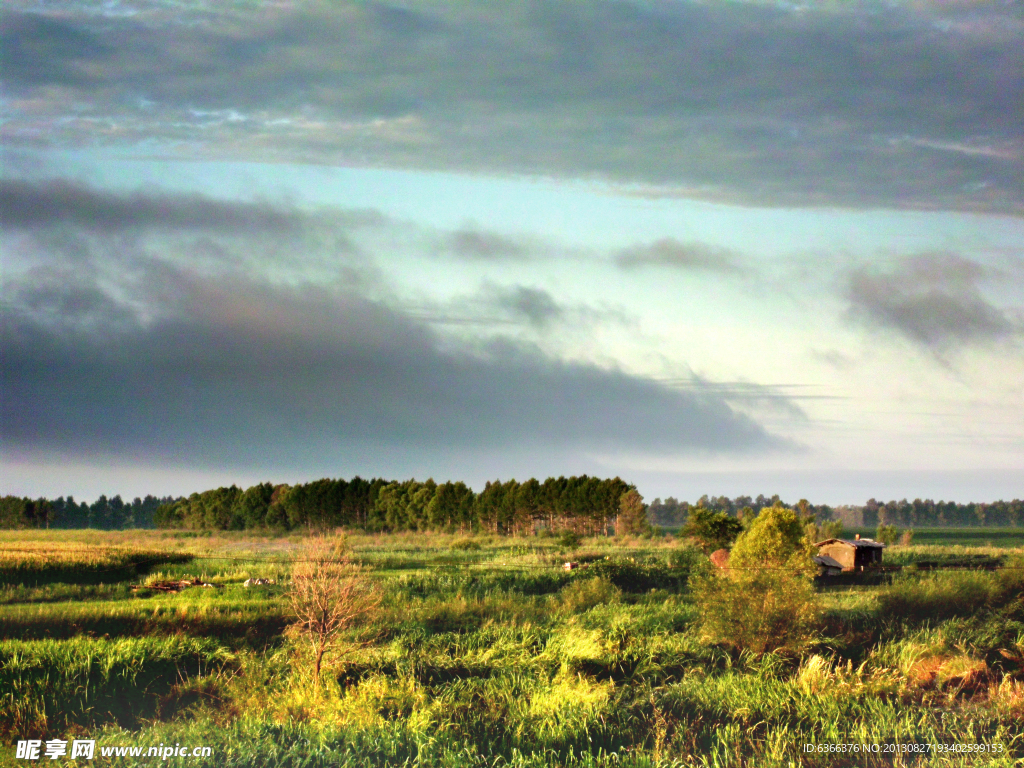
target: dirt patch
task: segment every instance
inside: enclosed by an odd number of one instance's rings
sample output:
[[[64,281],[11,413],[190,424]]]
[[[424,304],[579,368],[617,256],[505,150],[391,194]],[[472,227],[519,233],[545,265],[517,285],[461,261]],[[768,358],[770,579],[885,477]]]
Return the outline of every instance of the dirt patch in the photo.
[[[196,587],[211,588],[223,588],[223,586],[201,581],[198,577],[193,579],[156,581],[141,585],[134,585],[132,590],[141,590],[146,589],[169,593],[174,593],[179,592],[185,589]]]

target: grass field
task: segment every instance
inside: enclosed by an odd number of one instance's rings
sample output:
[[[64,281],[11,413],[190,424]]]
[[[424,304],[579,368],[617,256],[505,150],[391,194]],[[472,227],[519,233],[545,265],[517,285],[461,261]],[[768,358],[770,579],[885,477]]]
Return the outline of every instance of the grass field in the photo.
[[[1011,532],[969,529],[976,537],[933,543],[929,532],[916,531],[913,546],[889,548],[885,561],[907,565],[986,558],[1003,564],[1001,570],[906,570],[887,585],[855,585],[823,591],[812,644],[798,652],[755,654],[708,641],[701,631],[702,606],[691,595],[691,579],[705,568],[703,555],[677,539],[586,539],[570,552],[554,538],[523,539],[412,534],[348,537],[349,552],[378,586],[381,601],[369,621],[346,632],[317,683],[306,648],[285,631],[291,620],[286,593],[293,562],[303,557],[303,539],[233,535],[197,536],[168,532],[0,532],[0,764],[13,764],[16,740],[95,738],[100,746],[210,746],[209,757],[169,757],[166,762],[202,766],[565,766],[1011,766],[1024,764],[1024,545]],[[987,745],[989,753],[885,753],[886,744]],[[144,585],[189,577],[215,584],[166,595]],[[806,744],[879,744],[879,753],[805,751]],[[97,757],[98,764],[153,764],[159,758]],[[272,579],[271,586],[243,587],[249,577]],[[569,559],[589,565],[569,573],[560,566]]]

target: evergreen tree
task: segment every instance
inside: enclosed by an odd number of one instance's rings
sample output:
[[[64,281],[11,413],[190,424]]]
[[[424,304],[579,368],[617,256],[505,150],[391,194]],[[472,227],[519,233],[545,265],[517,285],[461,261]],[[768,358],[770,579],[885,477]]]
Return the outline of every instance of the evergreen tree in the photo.
[[[617,535],[632,535],[643,534],[649,530],[649,525],[646,516],[646,508],[640,495],[634,487],[621,496],[619,507],[619,513],[616,519],[615,529]]]

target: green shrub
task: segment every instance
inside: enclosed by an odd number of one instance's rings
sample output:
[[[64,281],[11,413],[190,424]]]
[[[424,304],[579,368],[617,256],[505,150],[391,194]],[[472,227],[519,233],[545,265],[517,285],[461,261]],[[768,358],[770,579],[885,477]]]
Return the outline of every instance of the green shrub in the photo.
[[[568,551],[575,551],[581,545],[582,539],[580,535],[574,531],[569,530],[565,530],[558,536],[558,544],[561,549]]]
[[[450,544],[450,549],[458,551],[479,551],[481,547],[480,543],[473,539],[468,537],[457,539]]]
[[[741,522],[736,518],[725,513],[698,506],[690,511],[688,521],[680,533],[692,539],[707,553],[731,546],[743,528]]]
[[[708,559],[700,549],[690,546],[682,545],[671,550],[665,559],[669,568],[677,570],[684,574],[699,574],[705,572],[711,567]]]
[[[738,536],[731,552],[729,563],[730,568],[777,568],[813,571],[811,556],[812,551],[811,540],[815,532],[807,529],[794,510],[780,506],[763,508],[747,529]]]
[[[875,539],[888,546],[895,544],[900,539],[900,533],[895,525],[889,525],[879,524],[876,531]]]
[[[820,605],[810,579],[804,575],[784,570],[753,570],[727,573],[712,573],[694,578],[692,593],[701,611],[702,633],[706,640],[737,650],[760,654],[771,652],[798,653],[806,649],[813,641],[820,612]]]
[[[844,526],[842,520],[837,519],[824,522],[819,529],[816,538],[821,537],[817,540],[823,540],[833,538],[843,538]]]

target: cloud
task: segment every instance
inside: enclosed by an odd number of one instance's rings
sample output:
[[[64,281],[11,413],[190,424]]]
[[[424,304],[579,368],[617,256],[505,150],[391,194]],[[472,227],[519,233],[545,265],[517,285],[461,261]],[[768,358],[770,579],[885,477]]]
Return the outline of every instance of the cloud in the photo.
[[[186,461],[297,462],[315,452],[336,452],[352,442],[430,448],[519,446],[730,451],[772,448],[781,445],[754,422],[733,412],[715,393],[681,393],[626,373],[556,360],[518,344],[492,345],[485,355],[441,351],[437,340],[425,329],[382,304],[334,290],[273,287],[236,276],[227,286],[182,275],[178,306],[161,308],[154,323],[124,323],[124,309],[112,298],[79,288],[50,298],[44,314],[38,302],[4,310],[2,400],[4,443],[10,448],[60,451],[75,454],[105,452],[152,455]],[[87,310],[100,320],[84,326],[67,307],[86,295]]]
[[[728,249],[714,247],[700,242],[681,242],[672,238],[663,238],[649,244],[643,245],[638,244],[622,250],[616,254],[615,261],[620,267],[626,269],[650,266],[660,266],[685,270],[727,273],[740,273],[744,271],[740,264],[742,257],[737,253]]]
[[[981,283],[996,276],[989,268],[956,254],[937,253],[918,256],[907,260],[894,271],[882,274],[862,267],[850,273],[846,290],[850,318],[873,327],[894,331],[917,343],[935,349],[956,345],[991,342],[1020,333],[1022,328],[1011,319],[1008,312],[989,301],[981,290]]]
[[[836,400],[835,396],[814,394],[814,385],[790,384],[765,385],[748,382],[711,381],[700,376],[693,375],[687,378],[663,379],[664,383],[682,392],[712,392],[730,405],[745,413],[763,415],[784,415],[789,421],[809,422],[810,418],[801,405],[801,401],[824,400]]]
[[[483,343],[459,343],[398,308],[402,305],[385,291],[367,291],[364,284],[331,276],[319,280],[291,270],[286,281],[274,275],[280,264],[275,249],[264,250],[265,233],[243,229],[216,240],[231,252],[250,252],[248,258],[196,259],[192,238],[167,238],[161,230],[126,243],[117,225],[141,221],[134,215],[109,215],[110,224],[98,229],[56,216],[21,230],[19,262],[3,279],[0,327],[0,435],[7,450],[85,457],[107,454],[193,465],[293,467],[327,462],[349,450],[386,452],[411,449],[434,453],[455,450],[613,450],[695,452],[744,452],[786,449],[788,444],[736,410],[711,385],[683,391],[619,370],[563,360],[525,342],[493,334]],[[484,291],[489,304],[530,327],[544,328],[573,312],[538,287],[514,286]],[[100,196],[109,212],[147,211],[165,204],[175,211],[175,197],[150,197],[136,210],[137,195]],[[186,217],[177,224],[191,232]]]
[[[518,286],[512,289],[499,292],[495,298],[495,303],[516,315],[523,317],[531,324],[539,328],[543,328],[553,322],[563,318],[565,311],[546,290],[530,287]]]
[[[827,365],[838,371],[846,371],[852,369],[856,364],[855,359],[848,355],[836,349],[827,349],[821,350],[813,349],[808,352],[808,356],[816,362]]]
[[[399,231],[402,226],[376,211],[360,209],[300,209],[285,202],[226,200],[195,193],[125,192],[96,189],[79,182],[59,179],[0,179],[0,219],[8,276],[29,268],[41,284],[75,284],[86,277],[116,284],[133,284],[150,279],[165,267],[164,256],[169,254],[176,263],[208,275],[227,268],[262,273],[272,271],[278,280],[334,280],[365,289],[382,281],[380,271],[364,251],[381,231]]]
[[[253,232],[258,230],[297,231],[307,220],[308,216],[267,203],[222,201],[198,194],[155,195],[139,192],[127,195],[101,191],[76,183],[61,179],[40,182],[17,179],[0,180],[0,225],[13,229],[40,228],[61,225],[108,232],[127,229],[148,228]]]
[[[705,197],[760,204],[891,206],[1024,212],[1024,17],[1007,4],[807,4],[798,9],[765,3],[632,2],[609,0],[587,4],[509,2],[498,8],[438,4],[409,8],[380,3],[301,4],[253,9],[168,9],[128,0],[122,16],[99,16],[92,7],[40,13],[36,4],[7,3],[0,32],[0,52],[9,104],[3,137],[11,145],[182,142],[207,155],[338,163],[367,161],[401,166],[609,178],[693,190]]]
[[[405,310],[411,316],[435,326],[476,326],[482,333],[506,333],[525,328],[534,333],[532,337],[549,342],[566,332],[589,331],[599,324],[633,325],[636,319],[620,307],[559,301],[545,288],[516,284],[500,286],[486,281],[475,293],[457,296],[444,302],[407,305]]]
[[[530,258],[531,247],[528,243],[491,232],[465,228],[448,234],[443,240],[443,246],[458,256],[469,259],[522,261]]]

